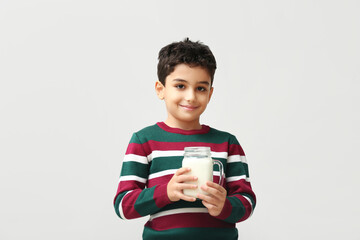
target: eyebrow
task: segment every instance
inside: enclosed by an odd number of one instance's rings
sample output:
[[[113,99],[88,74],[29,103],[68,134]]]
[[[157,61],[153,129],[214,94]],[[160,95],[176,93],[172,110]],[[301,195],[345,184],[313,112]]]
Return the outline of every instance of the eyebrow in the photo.
[[[180,82],[184,82],[186,83],[189,82],[183,79],[175,78],[177,79],[173,79],[173,81]],[[209,85],[211,84],[207,81],[199,81],[201,82],[197,82],[197,84],[202,84]]]

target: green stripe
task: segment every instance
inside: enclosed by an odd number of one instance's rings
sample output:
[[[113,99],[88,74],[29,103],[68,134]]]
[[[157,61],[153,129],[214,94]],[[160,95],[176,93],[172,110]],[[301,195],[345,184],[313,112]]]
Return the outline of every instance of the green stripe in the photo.
[[[166,170],[172,169],[176,169],[181,168],[182,164],[183,156],[173,156],[171,157],[157,157],[152,160],[150,170],[151,168],[151,173],[155,173]]]
[[[240,145],[238,141],[235,136],[234,136],[230,134],[229,142],[230,146],[231,144],[235,144]]]
[[[121,174],[122,176],[135,175],[143,178],[147,178],[148,176],[148,166],[149,165],[136,162],[123,162]]]
[[[246,175],[248,178],[249,176],[248,169],[248,165],[246,163],[240,162],[233,162],[235,163],[231,163],[227,164],[227,170],[228,170],[226,174],[227,177],[237,176]]]
[[[189,240],[195,239],[198,240],[238,240],[238,232],[237,228],[182,228],[178,228],[160,231],[156,231],[150,228],[146,227],[145,226],[143,234],[143,240]]]
[[[224,220],[227,222],[236,223],[245,213],[245,209],[241,201],[236,197],[227,197],[230,202],[232,206],[232,210],[230,216],[226,219]],[[235,206],[237,207],[234,207]]]
[[[150,213],[158,211],[159,209],[156,204],[153,197],[155,189],[155,187],[151,187],[153,188],[149,188],[142,190],[137,199],[134,205],[135,210],[142,216],[145,216],[149,214]]]
[[[181,201],[173,202],[173,203],[166,206],[161,209],[161,211],[165,211],[170,210],[181,208],[205,208],[203,204],[202,205],[202,200],[198,200],[194,202],[188,202],[183,200],[179,200]]]
[[[221,161],[222,164],[224,168],[224,171],[226,174],[227,170],[227,159],[221,158],[212,158],[213,160],[217,160]],[[214,166],[213,170],[215,171],[219,171],[219,169],[218,165],[214,164]]]
[[[141,142],[139,138],[138,137],[137,133],[133,133],[133,134],[130,140],[130,143],[137,143],[141,144]]]

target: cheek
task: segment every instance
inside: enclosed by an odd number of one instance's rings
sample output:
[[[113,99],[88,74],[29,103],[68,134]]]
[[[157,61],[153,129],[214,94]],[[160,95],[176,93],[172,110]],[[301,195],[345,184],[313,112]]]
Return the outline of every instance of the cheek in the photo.
[[[173,106],[179,104],[180,101],[179,98],[177,98],[173,96],[169,97],[168,97],[165,102],[166,102],[166,105],[169,106]]]
[[[182,98],[181,97],[179,94],[172,94],[171,96],[170,94],[169,101],[171,101],[173,103],[177,103],[181,101]]]
[[[208,103],[210,98],[209,95],[204,95],[199,98],[199,99],[203,104],[207,104]]]

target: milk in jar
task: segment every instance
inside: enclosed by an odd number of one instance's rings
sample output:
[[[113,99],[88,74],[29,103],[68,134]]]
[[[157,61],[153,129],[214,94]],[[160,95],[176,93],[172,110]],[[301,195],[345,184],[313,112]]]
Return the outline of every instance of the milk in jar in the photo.
[[[188,196],[195,197],[198,193],[207,194],[207,193],[201,190],[200,187],[201,186],[206,184],[206,181],[212,181],[213,177],[213,164],[212,160],[210,156],[210,148],[206,149],[196,148],[185,148],[185,152],[184,157],[182,164],[183,167],[188,167],[192,170],[185,174],[195,176],[199,179],[193,182],[185,182],[191,184],[195,184],[199,187],[197,189],[184,189],[184,194]]]
[[[211,157],[211,152],[209,147],[186,147],[185,149],[184,158],[182,162],[182,167],[188,167],[192,170],[185,174],[195,176],[199,179],[197,181],[189,182],[185,182],[191,184],[195,184],[199,187],[196,189],[183,189],[184,194],[196,198],[198,193],[207,194],[207,193],[201,190],[200,187],[206,184],[207,181],[213,181],[213,161]]]

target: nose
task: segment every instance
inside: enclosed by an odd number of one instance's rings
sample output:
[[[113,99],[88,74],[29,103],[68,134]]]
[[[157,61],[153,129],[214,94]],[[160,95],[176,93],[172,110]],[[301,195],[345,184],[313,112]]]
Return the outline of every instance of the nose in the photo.
[[[196,98],[196,94],[194,90],[192,89],[188,89],[188,91],[186,91],[185,98],[186,101],[191,102],[195,100]]]

